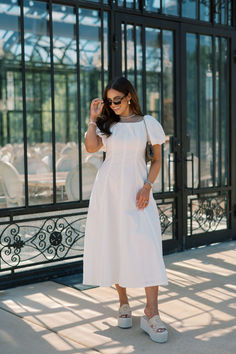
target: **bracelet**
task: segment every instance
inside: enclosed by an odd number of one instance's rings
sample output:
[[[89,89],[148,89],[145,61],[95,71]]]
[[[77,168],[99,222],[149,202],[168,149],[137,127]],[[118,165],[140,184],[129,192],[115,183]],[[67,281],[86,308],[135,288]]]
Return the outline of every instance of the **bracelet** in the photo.
[[[89,125],[93,125],[97,126],[95,122],[91,121],[88,123],[88,127]]]
[[[144,183],[148,183],[151,187],[153,187],[153,183],[145,179],[144,182]]]

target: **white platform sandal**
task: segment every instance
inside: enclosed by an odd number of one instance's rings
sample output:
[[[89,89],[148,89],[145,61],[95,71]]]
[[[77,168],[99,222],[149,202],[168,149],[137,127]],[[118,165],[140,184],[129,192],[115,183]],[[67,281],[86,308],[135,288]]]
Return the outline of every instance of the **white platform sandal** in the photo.
[[[124,304],[119,308],[118,317],[118,326],[121,328],[128,328],[132,327],[132,321],[131,310],[128,304]]]
[[[149,334],[150,338],[154,341],[159,343],[163,343],[167,341],[168,339],[168,332],[166,327],[164,323],[163,323],[158,315],[155,315],[150,319],[146,316],[141,317],[140,327],[147,333]]]

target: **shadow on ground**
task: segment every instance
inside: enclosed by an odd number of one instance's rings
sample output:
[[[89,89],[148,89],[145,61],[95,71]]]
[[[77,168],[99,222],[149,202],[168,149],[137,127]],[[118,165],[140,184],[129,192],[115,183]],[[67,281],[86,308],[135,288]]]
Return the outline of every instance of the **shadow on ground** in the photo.
[[[98,352],[110,354],[131,353],[168,353],[193,354],[197,353],[232,354],[236,352],[236,343],[235,336],[236,324],[235,320],[236,308],[235,298],[236,290],[236,258],[235,241],[225,243],[166,256],[165,261],[168,272],[169,285],[160,289],[159,299],[161,316],[168,326],[169,336],[169,341],[163,345],[152,342],[149,338],[139,327],[139,323],[145,304],[145,296],[144,289],[127,289],[131,306],[133,311],[133,328],[124,330],[117,327],[116,315],[118,308],[117,296],[115,287],[98,287],[80,290],[76,290],[76,278],[73,279],[75,288],[54,282],[47,282],[15,288],[0,292],[0,298],[1,302],[0,311],[1,318],[0,325],[1,354],[13,354],[17,351],[25,354],[58,353],[85,353],[90,354]]]

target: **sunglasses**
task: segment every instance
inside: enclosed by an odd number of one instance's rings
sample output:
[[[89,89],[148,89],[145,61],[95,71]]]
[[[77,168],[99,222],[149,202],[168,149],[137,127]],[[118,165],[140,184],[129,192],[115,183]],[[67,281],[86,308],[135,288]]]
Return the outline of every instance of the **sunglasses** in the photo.
[[[128,95],[127,94],[122,97],[117,96],[114,100],[108,99],[106,98],[104,101],[105,104],[109,106],[113,105],[111,104],[117,105],[121,104],[121,103],[123,99],[124,98]]]

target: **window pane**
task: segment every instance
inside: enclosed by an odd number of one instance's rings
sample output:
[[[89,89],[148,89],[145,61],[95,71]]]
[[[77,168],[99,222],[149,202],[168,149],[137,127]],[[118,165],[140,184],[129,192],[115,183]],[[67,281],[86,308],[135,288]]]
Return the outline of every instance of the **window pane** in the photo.
[[[67,176],[73,169],[78,169],[78,123],[77,104],[78,100],[77,85],[77,69],[76,71],[77,56],[75,32],[76,18],[74,8],[57,5],[53,5],[52,9],[53,29],[53,49],[54,71],[54,84],[55,106],[56,162],[56,196],[57,202],[71,200],[71,194],[68,196],[65,189],[65,184]],[[50,163],[50,168],[52,168],[51,164],[52,160],[52,155],[48,154],[43,158]],[[79,180],[77,186],[79,189]]]
[[[161,1],[159,0],[146,0],[145,5],[146,3],[145,8],[145,10],[150,11],[154,11],[160,13],[161,11]]]
[[[162,109],[161,106],[161,31],[158,29],[146,28],[146,78],[147,96],[146,100],[147,102],[147,113],[156,117],[161,120]]]
[[[136,26],[136,50],[137,70],[137,90],[141,107],[143,107],[143,74],[142,76],[143,70],[143,50],[141,36],[141,28],[140,26]]]
[[[220,185],[221,183],[221,126],[220,121],[221,93],[220,85],[221,81],[220,76],[220,40],[217,36],[215,39],[215,98],[216,96],[215,105],[215,116],[216,138],[216,148],[215,146],[216,153],[215,158],[216,162],[216,172],[215,170],[216,176],[216,185]]]
[[[122,0],[118,0],[118,6],[123,6],[121,7],[125,6],[126,3],[126,8],[133,8],[138,9],[139,7],[139,0],[125,0],[127,1]]]
[[[212,64],[212,38],[208,36],[200,36],[200,141],[200,150],[201,172],[201,187],[213,186],[213,87]]]
[[[230,25],[231,27],[232,23],[232,1],[230,0],[228,0],[228,25]]]
[[[205,1],[200,1],[200,20],[205,21],[210,21],[210,0],[203,0]]]
[[[186,57],[187,61],[186,72],[186,103],[187,125],[187,135],[190,139],[190,151],[187,158],[187,188],[197,188],[199,183],[198,172],[199,157],[198,148],[198,141],[199,137],[198,126],[198,88],[197,81],[198,73],[197,50],[197,38],[196,34],[187,33],[186,42]]]
[[[162,13],[164,13],[170,15],[178,15],[178,0],[162,0]]]
[[[220,1],[216,1],[215,6],[215,22],[217,23],[221,23],[221,5]]]
[[[174,44],[173,41],[173,32],[165,30],[162,33],[163,55],[163,115],[162,122],[163,126],[166,136],[174,136],[174,86],[173,53]],[[164,187],[165,191],[174,190],[174,164],[170,161],[173,161],[174,157],[170,152],[169,141],[163,145],[163,154],[164,176]]]
[[[227,6],[228,0],[221,0],[221,23],[225,25],[227,24]]]
[[[96,97],[102,97],[103,91],[103,79],[108,77],[108,56],[107,46],[108,40],[108,28],[107,15],[105,15],[103,22],[104,32],[101,37],[101,29],[102,23],[100,13],[97,11],[93,10],[79,9],[79,27],[80,67],[80,106],[82,134],[87,130],[87,125],[89,121],[90,104],[92,99]],[[83,194],[83,199],[88,199],[90,195],[92,187],[97,171],[101,164],[103,159],[102,150],[94,154],[88,154],[86,151],[83,142],[82,149],[82,156],[83,162],[82,166]],[[104,44],[104,59],[102,62],[102,45],[101,40],[106,37],[106,40]]]
[[[134,73],[135,63],[135,55],[134,36],[134,30],[135,32],[134,26],[130,25],[127,25],[127,79],[134,83],[134,79],[135,75]]]
[[[161,54],[161,30],[159,29],[145,28],[146,34],[146,94],[147,114],[149,114],[161,121],[162,115],[162,109],[161,104],[162,100],[161,96],[162,92],[161,82],[162,84],[162,76],[161,69],[162,71]],[[162,172],[161,170],[154,184],[153,189],[154,192],[158,192],[162,191]]]
[[[227,101],[228,95],[228,78],[227,74],[228,62],[228,56],[227,39],[223,38],[222,37],[221,44],[221,79],[222,91],[221,102],[222,106],[221,119],[221,134],[222,138],[221,151],[221,158],[222,166],[221,164],[222,172],[222,183],[223,185],[227,185],[228,181],[228,172],[227,168],[228,166],[227,147],[227,127],[228,109],[228,105]]]
[[[140,26],[122,24],[122,75],[126,76],[135,86],[137,90],[139,96],[141,107],[142,105],[143,87],[142,80],[143,58],[142,51],[141,34],[141,30]]]
[[[197,11],[196,13],[197,7],[197,0],[184,0],[186,1],[182,1],[182,16],[185,17],[196,19],[196,17]]]
[[[29,203],[30,205],[46,203],[52,202],[52,174],[50,174],[50,169],[47,163],[43,159],[43,150],[52,155],[52,138],[51,134],[52,130],[51,103],[50,51],[50,39],[48,29],[48,13],[47,4],[42,2],[24,0],[24,7],[25,43],[26,84],[26,97],[28,150],[28,165]]]
[[[22,83],[21,64],[21,48],[19,27],[20,9],[16,1],[7,1],[1,0],[0,3],[0,84],[0,208],[18,206],[23,206],[25,202],[24,197],[24,159],[20,159],[19,168],[16,164],[18,157],[24,156],[23,143]]]

